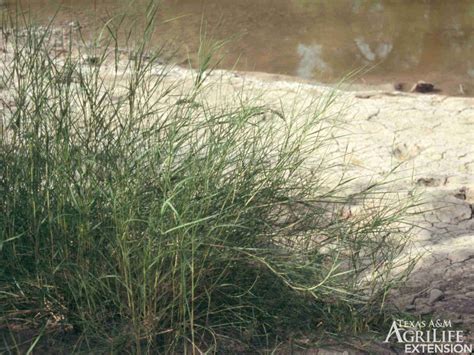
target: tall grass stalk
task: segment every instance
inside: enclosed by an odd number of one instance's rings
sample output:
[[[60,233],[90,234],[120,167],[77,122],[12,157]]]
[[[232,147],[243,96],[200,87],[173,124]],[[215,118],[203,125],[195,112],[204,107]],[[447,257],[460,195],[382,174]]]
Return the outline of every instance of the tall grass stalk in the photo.
[[[46,346],[41,340],[48,335],[69,352],[82,351],[148,353],[201,353],[268,350],[283,342],[322,332],[355,334],[378,326],[386,316],[381,307],[386,292],[406,275],[392,272],[408,238],[401,222],[412,201],[388,205],[368,189],[345,198],[350,181],[342,179],[332,186],[325,183],[330,167],[322,153],[332,142],[327,114],[335,97],[331,95],[311,103],[298,117],[245,99],[229,106],[205,100],[210,89],[202,85],[210,58],[202,52],[204,63],[193,86],[183,90],[167,79],[168,67],[156,64],[160,51],[147,58],[148,42],[137,43],[133,59],[121,59],[120,32],[108,22],[102,37],[94,46],[68,45],[60,56],[52,49],[53,27],[15,26],[9,29],[8,51],[2,63],[3,111],[0,153],[0,325],[5,347],[21,349]],[[341,213],[349,203],[365,206],[363,212],[350,218]],[[146,37],[153,31],[154,8],[150,8]]]

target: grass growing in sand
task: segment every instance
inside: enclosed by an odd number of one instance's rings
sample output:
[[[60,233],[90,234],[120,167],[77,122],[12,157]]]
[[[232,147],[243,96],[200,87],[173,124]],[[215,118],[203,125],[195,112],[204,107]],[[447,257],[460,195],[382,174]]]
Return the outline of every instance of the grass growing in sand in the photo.
[[[343,179],[329,187],[325,181],[332,168],[323,155],[326,146],[333,144],[327,112],[335,96],[316,99],[301,117],[281,110],[270,109],[245,99],[230,106],[207,102],[205,92],[209,61],[206,53],[193,85],[186,90],[165,80],[170,67],[156,64],[161,53],[148,54],[147,41],[154,25],[151,19],[142,42],[135,45],[132,59],[119,61],[118,30],[105,25],[102,39],[92,47],[70,46],[60,55],[51,49],[53,29],[29,25],[11,27],[2,72],[4,106],[0,145],[0,329],[4,349],[16,351],[63,349],[67,352],[193,353],[251,351],[270,351],[288,343],[299,344],[317,334],[355,334],[379,327],[390,317],[383,308],[385,294],[405,276],[390,274],[408,238],[401,222],[411,202],[385,208],[371,188],[346,197],[350,182]],[[373,207],[350,219],[341,211],[349,202]],[[154,18],[154,9],[150,8],[149,19]]]

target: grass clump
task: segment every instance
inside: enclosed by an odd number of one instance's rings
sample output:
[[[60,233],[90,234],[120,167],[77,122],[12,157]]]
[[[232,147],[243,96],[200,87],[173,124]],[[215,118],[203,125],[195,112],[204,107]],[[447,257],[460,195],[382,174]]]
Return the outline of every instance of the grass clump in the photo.
[[[228,107],[205,100],[210,88],[203,84],[203,72],[187,90],[167,80],[168,67],[155,65],[159,52],[145,60],[143,55],[135,56],[133,61],[120,61],[117,38],[94,50],[94,65],[83,60],[85,48],[70,46],[66,54],[57,55],[50,49],[51,29],[30,27],[11,30],[11,52],[4,58],[2,80],[6,88],[0,151],[0,187],[2,212],[0,222],[0,316],[4,343],[19,349],[46,346],[41,339],[50,336],[69,351],[103,351],[142,353],[188,353],[268,350],[292,339],[297,340],[319,331],[355,334],[377,326],[386,316],[381,307],[387,291],[401,278],[390,273],[405,244],[407,236],[399,223],[408,205],[388,208],[381,203],[350,219],[340,211],[349,203],[372,205],[371,188],[344,198],[345,179],[331,185],[324,181],[331,170],[322,153],[332,141],[326,116],[334,96],[325,97],[299,117],[245,100]],[[146,46],[138,45],[134,52],[144,53]]]

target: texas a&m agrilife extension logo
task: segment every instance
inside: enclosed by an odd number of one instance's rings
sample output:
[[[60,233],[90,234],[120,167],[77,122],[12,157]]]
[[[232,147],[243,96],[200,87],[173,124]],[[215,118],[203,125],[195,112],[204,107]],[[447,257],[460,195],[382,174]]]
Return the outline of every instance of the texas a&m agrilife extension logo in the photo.
[[[456,330],[452,329],[452,324],[451,320],[443,320],[437,319],[429,321],[417,321],[397,320],[393,321],[384,343],[390,343],[403,344],[405,353],[410,354],[471,354],[473,351],[473,345],[466,342],[463,330]]]

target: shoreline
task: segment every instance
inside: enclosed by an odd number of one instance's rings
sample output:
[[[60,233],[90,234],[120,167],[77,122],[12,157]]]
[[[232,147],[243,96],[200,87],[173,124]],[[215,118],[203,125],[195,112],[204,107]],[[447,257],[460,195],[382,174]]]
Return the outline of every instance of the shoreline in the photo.
[[[263,82],[283,82],[307,85],[310,86],[323,87],[331,89],[336,89],[347,92],[366,93],[385,93],[389,95],[410,95],[433,96],[437,96],[459,98],[474,98],[474,93],[470,94],[452,94],[452,91],[440,89],[435,82],[433,92],[421,92],[411,91],[418,81],[414,80],[408,82],[407,78],[402,78],[398,81],[394,80],[384,81],[376,79],[374,82],[361,82],[366,80],[362,78],[356,78],[345,81],[343,77],[339,81],[329,82],[324,82],[305,78],[294,75],[276,73],[261,71],[250,71],[236,70],[224,68],[217,68],[213,71],[220,72],[227,72],[239,76],[250,78],[254,78]],[[186,71],[188,70],[195,71],[197,68],[192,68],[181,63],[170,62],[168,64]],[[397,88],[400,84],[403,88]]]

